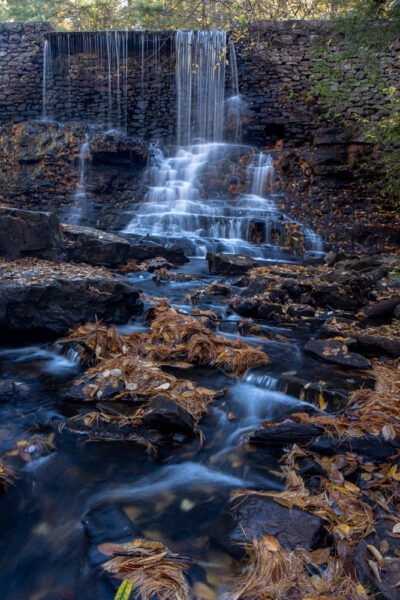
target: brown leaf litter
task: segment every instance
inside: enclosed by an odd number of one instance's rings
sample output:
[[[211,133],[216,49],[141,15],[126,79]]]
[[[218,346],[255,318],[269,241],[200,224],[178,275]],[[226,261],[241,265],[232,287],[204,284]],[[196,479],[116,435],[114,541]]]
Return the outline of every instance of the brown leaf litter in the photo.
[[[129,425],[139,422],[149,408],[149,402],[159,395],[175,403],[191,415],[197,429],[197,423],[207,410],[208,404],[222,393],[197,386],[188,379],[181,379],[163,371],[161,367],[168,365],[180,368],[185,368],[196,365],[217,367],[232,377],[242,376],[248,369],[267,363],[268,358],[264,352],[251,348],[241,340],[232,341],[216,335],[203,323],[216,315],[210,311],[192,316],[181,314],[163,301],[149,309],[146,318],[150,325],[150,332],[134,332],[124,336],[114,328],[108,328],[102,324],[87,324],[71,331],[68,337],[60,341],[65,344],[73,343],[79,346],[81,362],[90,367],[81,379],[75,380],[74,385],[81,389],[85,400],[100,401],[110,399],[119,401],[146,402],[144,406],[135,407]],[[121,418],[121,426],[127,425],[125,420]]]
[[[61,343],[75,343],[82,346],[81,357],[82,364],[88,364],[119,355],[142,358],[156,364],[187,362],[196,365],[216,367],[232,377],[240,377],[250,369],[268,363],[268,357],[263,351],[249,347],[243,340],[229,340],[220,335],[218,336],[205,326],[201,319],[202,316],[211,316],[199,314],[200,318],[180,313],[163,301],[150,309],[145,317],[150,324],[150,333],[136,332],[126,335],[122,335],[112,328],[108,328],[103,325],[88,324],[71,331],[68,337],[63,339]]]
[[[352,438],[361,437],[366,434],[377,436],[381,433],[385,440],[400,438],[400,408],[399,404],[400,396],[400,374],[396,363],[391,364],[384,364],[376,362],[371,373],[376,379],[375,389],[360,388],[351,395],[346,409],[336,417],[328,414],[318,415],[309,415],[305,413],[292,413],[291,418],[301,423],[313,424],[322,426],[329,435]],[[266,422],[262,425],[268,427],[280,425],[273,422]]]
[[[106,573],[118,579],[127,580],[131,582],[135,591],[135,597],[144,600],[151,600],[156,597],[160,600],[189,600],[191,596],[185,576],[192,558],[173,553],[160,542],[154,542],[147,539],[136,539],[131,542],[123,544],[106,543],[99,546],[99,551],[106,555],[114,556],[102,566]]]

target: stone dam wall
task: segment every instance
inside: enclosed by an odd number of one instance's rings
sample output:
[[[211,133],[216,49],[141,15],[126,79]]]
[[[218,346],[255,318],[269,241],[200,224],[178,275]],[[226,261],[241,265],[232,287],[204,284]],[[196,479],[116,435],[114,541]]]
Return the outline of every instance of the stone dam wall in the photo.
[[[175,42],[173,31],[143,34],[139,32],[119,33],[120,54],[128,66],[126,70],[120,64],[118,81],[116,67],[111,69],[111,87],[105,76],[106,65],[92,56],[104,43],[96,32],[69,34],[51,33],[51,25],[44,23],[35,24],[3,23],[0,27],[0,123],[15,122],[41,118],[43,113],[43,69],[44,43],[47,38],[50,49],[46,74],[47,84],[46,112],[48,117],[62,122],[82,119],[94,123],[126,124],[130,134],[149,140],[156,140],[173,143],[176,138]],[[249,37],[236,45],[240,91],[247,104],[244,141],[264,146],[272,144],[281,139],[293,147],[312,143],[326,126],[321,109],[310,93],[312,85],[312,67],[316,60],[315,44],[320,35],[329,36],[330,24],[325,22],[294,21],[290,22],[261,22],[250,25]],[[355,79],[352,105],[343,110],[343,116],[351,120],[355,113],[365,116],[373,115],[376,101],[370,88],[363,83],[363,68],[355,56],[345,68],[354,71]],[[387,75],[388,85],[399,78],[400,72],[397,50],[393,48],[393,53],[384,57],[381,71]],[[227,67],[227,96],[231,95],[230,67]],[[339,48],[331,43],[328,51],[334,55]]]

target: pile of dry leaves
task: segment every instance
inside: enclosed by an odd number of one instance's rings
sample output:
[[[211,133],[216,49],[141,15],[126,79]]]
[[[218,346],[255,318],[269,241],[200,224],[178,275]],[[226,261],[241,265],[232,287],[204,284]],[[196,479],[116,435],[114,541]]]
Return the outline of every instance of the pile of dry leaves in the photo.
[[[125,335],[120,334],[115,328],[108,328],[102,324],[87,324],[71,331],[68,337],[61,340],[61,344],[72,344],[79,349],[81,362],[90,367],[80,379],[74,381],[71,394],[76,393],[76,399],[99,401],[128,401],[136,406],[129,417],[120,417],[121,426],[139,424],[149,409],[152,400],[160,396],[176,404],[193,418],[195,427],[211,402],[221,393],[197,386],[191,380],[178,378],[162,370],[166,365],[182,369],[195,365],[216,367],[232,377],[242,376],[248,369],[267,363],[268,359],[264,352],[251,348],[241,340],[232,341],[216,335],[203,324],[211,315],[200,313],[196,318],[179,312],[165,303],[159,303],[148,311],[146,318],[151,327],[149,332],[135,332]]]

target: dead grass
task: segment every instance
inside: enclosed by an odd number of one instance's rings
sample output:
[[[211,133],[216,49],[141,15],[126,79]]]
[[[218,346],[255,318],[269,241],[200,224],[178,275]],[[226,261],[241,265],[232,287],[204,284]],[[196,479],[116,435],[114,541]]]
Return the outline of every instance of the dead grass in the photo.
[[[301,549],[293,551],[280,547],[278,540],[265,535],[261,540],[253,539],[252,543],[245,546],[249,559],[245,570],[238,583],[237,589],[233,595],[231,600],[341,600],[361,600],[373,597],[368,595],[363,586],[355,582],[345,573],[339,559],[329,556],[329,552],[319,552],[319,559],[315,553],[310,553]],[[314,574],[307,568],[313,564]]]

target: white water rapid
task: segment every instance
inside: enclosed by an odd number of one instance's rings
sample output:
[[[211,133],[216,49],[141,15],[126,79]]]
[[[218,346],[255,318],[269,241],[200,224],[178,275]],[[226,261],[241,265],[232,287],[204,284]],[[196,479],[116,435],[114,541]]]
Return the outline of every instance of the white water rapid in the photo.
[[[132,206],[132,220],[123,233],[154,237],[161,243],[172,241],[183,244],[190,255],[205,256],[207,251],[245,254],[253,258],[279,260],[280,256],[287,257],[276,244],[285,223],[291,223],[290,219],[278,211],[275,203],[274,184],[274,170],[271,157],[264,153],[255,153],[252,148],[236,143],[223,143],[224,117],[231,118],[234,109],[238,120],[240,116],[240,101],[236,57],[233,43],[227,44],[226,31],[193,32],[178,31],[176,35],[177,129],[178,148],[170,156],[154,146],[145,179],[148,189],[144,203]],[[319,236],[303,228],[305,250],[319,253],[322,249]],[[225,70],[227,48],[229,48],[232,96],[225,101]],[[241,127],[237,122],[235,140]]]

